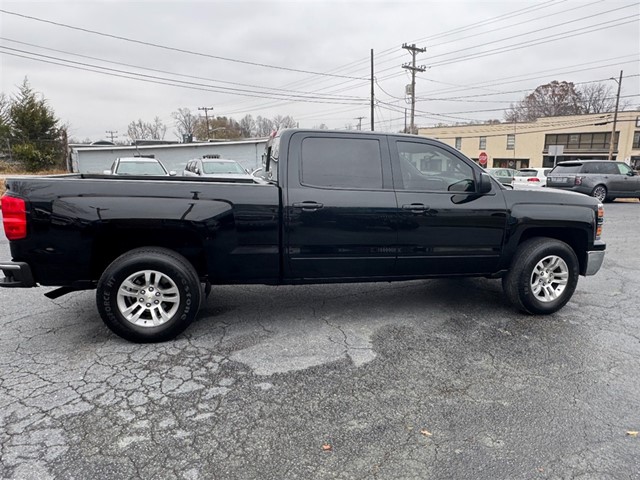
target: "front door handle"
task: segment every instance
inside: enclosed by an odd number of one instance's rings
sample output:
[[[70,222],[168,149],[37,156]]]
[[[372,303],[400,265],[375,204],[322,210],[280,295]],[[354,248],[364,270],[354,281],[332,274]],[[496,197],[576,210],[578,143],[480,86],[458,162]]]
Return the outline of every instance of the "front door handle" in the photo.
[[[315,211],[320,209],[323,208],[323,204],[321,203],[316,202],[312,201],[303,201],[305,202],[300,202],[294,203],[291,205],[295,208],[300,208],[304,211]]]
[[[427,211],[431,209],[427,206],[421,203],[414,203],[412,204],[408,204],[402,205],[402,209],[411,211],[413,213],[419,214]]]

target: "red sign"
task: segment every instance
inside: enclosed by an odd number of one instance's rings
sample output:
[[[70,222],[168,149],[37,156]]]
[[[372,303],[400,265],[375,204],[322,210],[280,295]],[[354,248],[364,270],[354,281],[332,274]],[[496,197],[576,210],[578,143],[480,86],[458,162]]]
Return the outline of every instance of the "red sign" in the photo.
[[[479,155],[479,163],[481,166],[485,166],[487,165],[488,157],[487,153],[485,152],[481,152]]]

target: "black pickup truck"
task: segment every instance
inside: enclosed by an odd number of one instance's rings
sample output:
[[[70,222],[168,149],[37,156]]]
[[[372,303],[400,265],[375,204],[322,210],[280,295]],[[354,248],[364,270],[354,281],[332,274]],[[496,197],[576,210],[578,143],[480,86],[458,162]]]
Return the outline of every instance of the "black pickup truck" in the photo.
[[[0,261],[0,287],[59,286],[47,295],[54,298],[70,291],[97,288],[97,307],[106,325],[118,335],[135,342],[165,341],[181,333],[196,317],[202,298],[214,284],[298,284],[340,282],[400,281],[433,277],[478,276],[502,279],[505,296],[518,309],[531,314],[551,314],[564,306],[574,293],[579,275],[595,275],[604,260],[605,245],[601,238],[604,210],[594,197],[549,189],[533,191],[507,189],[458,151],[438,141],[416,136],[361,132],[338,132],[292,129],[272,136],[263,157],[263,178],[251,183],[188,177],[115,177],[73,174],[60,176],[8,179],[2,205],[4,229],[10,242],[12,261]]]

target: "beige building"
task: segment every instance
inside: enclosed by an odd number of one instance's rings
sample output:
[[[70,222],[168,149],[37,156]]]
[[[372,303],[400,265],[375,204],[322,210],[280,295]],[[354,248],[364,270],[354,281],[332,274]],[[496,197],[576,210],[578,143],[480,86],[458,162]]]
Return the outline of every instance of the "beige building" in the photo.
[[[552,167],[555,162],[577,159],[608,159],[613,119],[613,113],[541,118],[533,122],[519,123],[482,124],[426,128],[419,128],[419,135],[438,139],[454,147],[477,162],[485,154],[487,158],[487,167],[505,167],[518,169],[528,167]],[[625,111],[618,113],[614,139],[613,159],[624,161],[636,169],[640,169],[640,111]]]

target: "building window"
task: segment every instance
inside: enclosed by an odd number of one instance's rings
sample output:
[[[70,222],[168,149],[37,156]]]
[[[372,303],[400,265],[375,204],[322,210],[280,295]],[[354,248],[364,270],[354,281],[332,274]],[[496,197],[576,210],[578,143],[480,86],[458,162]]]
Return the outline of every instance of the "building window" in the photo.
[[[460,137],[456,137],[455,140],[455,148],[459,150],[461,150],[461,144],[462,138]]]
[[[635,149],[640,149],[640,131],[636,131],[635,133],[634,131],[633,144],[632,148]]]
[[[507,144],[506,149],[509,150],[514,150],[515,148],[515,134],[508,134],[507,137]]]
[[[485,150],[486,148],[486,136],[482,136],[480,137],[479,138],[479,149],[481,150]]]
[[[596,150],[608,150],[611,136],[611,132],[597,132],[593,133],[565,134],[547,134],[545,137],[545,149],[548,150],[549,146],[554,145],[564,146],[566,150],[581,150],[585,151]],[[616,132],[615,143],[617,145],[620,132]]]

